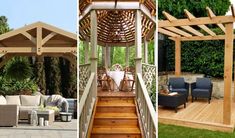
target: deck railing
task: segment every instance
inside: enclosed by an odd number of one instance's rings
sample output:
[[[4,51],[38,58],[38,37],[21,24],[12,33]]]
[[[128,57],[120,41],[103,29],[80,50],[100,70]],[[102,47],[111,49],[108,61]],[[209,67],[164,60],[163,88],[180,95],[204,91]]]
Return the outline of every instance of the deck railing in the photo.
[[[98,93],[91,88],[96,87],[98,87],[93,85],[97,83],[93,82],[96,81],[95,78],[95,73],[91,73],[91,74],[87,82],[87,84],[82,95],[80,99],[79,106],[79,137],[82,138],[86,138],[87,136],[89,125],[91,120],[92,114],[96,99],[96,94]]]
[[[81,64],[83,65],[79,65],[79,90],[82,91],[80,90],[84,91],[85,88],[88,80],[90,76],[91,71],[90,70],[90,64]]]
[[[142,77],[144,81],[144,85],[145,84],[148,91],[149,92],[151,92],[151,89],[154,84],[152,83],[156,83],[156,67],[157,66],[153,65],[142,63]]]
[[[154,109],[153,105],[150,98],[145,84],[140,73],[137,73],[137,80],[136,91],[137,105],[140,113],[140,117],[144,133],[145,137],[146,138],[156,138],[157,118],[156,113]]]

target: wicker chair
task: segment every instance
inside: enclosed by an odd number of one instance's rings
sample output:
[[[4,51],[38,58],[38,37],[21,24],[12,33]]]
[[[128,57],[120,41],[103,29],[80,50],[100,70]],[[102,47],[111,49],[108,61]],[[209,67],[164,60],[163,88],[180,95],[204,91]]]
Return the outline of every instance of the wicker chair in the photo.
[[[113,89],[114,89],[112,84],[113,82],[112,78],[107,74],[107,70],[109,69],[104,68],[104,70],[100,70],[100,75],[98,72],[98,82],[102,89],[103,90],[109,90],[113,91]]]
[[[133,91],[134,87],[135,79],[135,69],[130,67],[125,67],[124,72],[123,80],[121,82],[120,90],[123,91]],[[126,76],[131,75],[134,77],[131,79]]]
[[[18,124],[18,120],[19,110],[17,106],[18,105],[0,105],[0,126],[17,126]]]

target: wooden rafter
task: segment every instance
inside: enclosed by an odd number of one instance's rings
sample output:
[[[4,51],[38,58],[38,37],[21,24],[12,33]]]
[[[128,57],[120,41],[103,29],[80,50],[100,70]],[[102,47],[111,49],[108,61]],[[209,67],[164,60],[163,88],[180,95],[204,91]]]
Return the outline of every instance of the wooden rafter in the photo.
[[[173,37],[180,37],[180,35],[174,33],[169,31],[162,28],[159,28],[158,31],[163,34]]]
[[[206,7],[207,13],[208,11],[208,15],[212,20],[215,16],[216,17],[212,10],[208,7]],[[217,26],[224,32],[225,32],[225,28],[223,24],[219,23],[217,23]]]
[[[212,31],[205,25],[198,25],[199,27],[212,36],[213,36],[217,35]],[[188,19],[191,20],[195,19],[196,17],[187,10],[186,9],[184,10],[186,15],[187,15]]]
[[[36,38],[31,35],[27,32],[25,31],[26,32],[22,32],[21,34],[28,38],[32,43],[36,44]]]
[[[190,32],[195,35],[200,36],[205,36],[203,34],[193,28],[189,26],[185,25],[186,26],[179,26],[182,28],[188,31],[189,32]],[[172,21],[174,21],[178,19],[168,13],[164,11],[163,12],[164,16],[171,22]]]
[[[51,32],[51,33],[46,36],[46,37],[42,39],[42,45],[43,45],[53,37],[57,34],[55,32]]]

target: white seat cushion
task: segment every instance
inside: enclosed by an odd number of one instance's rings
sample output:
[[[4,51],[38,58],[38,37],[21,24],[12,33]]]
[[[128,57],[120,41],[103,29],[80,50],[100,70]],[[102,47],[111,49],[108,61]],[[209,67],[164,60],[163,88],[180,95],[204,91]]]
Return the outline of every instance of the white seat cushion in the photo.
[[[19,105],[21,105],[20,98],[20,96],[18,95],[14,96],[6,96],[7,105],[8,104]]]
[[[19,106],[19,110],[22,111],[29,111],[33,109],[36,109],[34,110],[39,109],[39,106]]]
[[[31,96],[29,95],[22,95],[20,96],[21,100],[21,105],[24,106],[39,106],[40,104],[40,95]]]
[[[0,105],[4,105],[7,104],[6,98],[4,96],[0,95]]]

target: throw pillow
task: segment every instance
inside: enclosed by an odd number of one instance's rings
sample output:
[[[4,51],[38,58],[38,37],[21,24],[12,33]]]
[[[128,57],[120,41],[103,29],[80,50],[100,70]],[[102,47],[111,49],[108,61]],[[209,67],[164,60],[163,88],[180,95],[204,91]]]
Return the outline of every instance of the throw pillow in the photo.
[[[6,98],[4,96],[0,95],[0,105],[4,105],[7,104]]]

